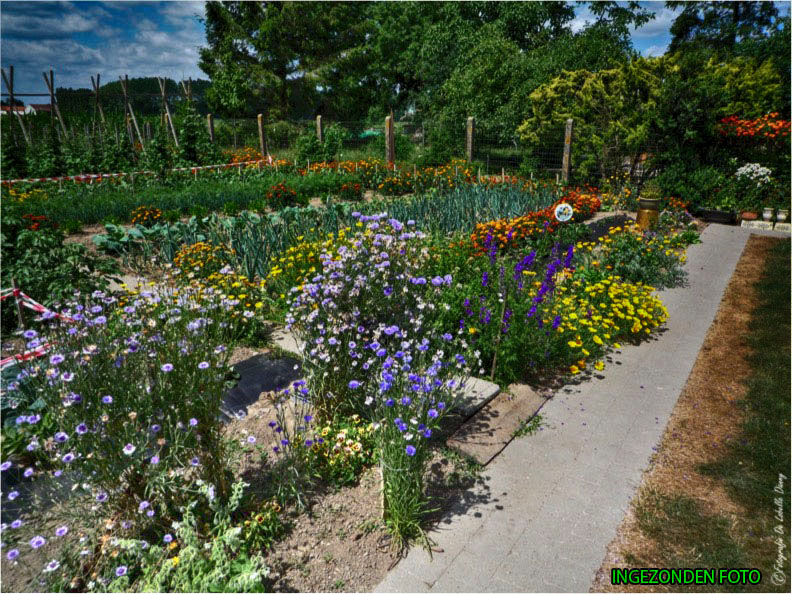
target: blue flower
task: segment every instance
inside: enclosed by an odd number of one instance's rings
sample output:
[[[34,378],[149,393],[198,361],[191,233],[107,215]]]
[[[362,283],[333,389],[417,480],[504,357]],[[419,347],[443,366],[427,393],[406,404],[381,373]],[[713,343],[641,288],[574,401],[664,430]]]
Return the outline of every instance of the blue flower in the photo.
[[[348,386],[352,389],[356,389],[361,385],[359,381],[353,380],[349,382]]]
[[[415,447],[411,445],[407,445],[405,449],[406,452],[408,456],[414,456],[416,452],[416,448]]]

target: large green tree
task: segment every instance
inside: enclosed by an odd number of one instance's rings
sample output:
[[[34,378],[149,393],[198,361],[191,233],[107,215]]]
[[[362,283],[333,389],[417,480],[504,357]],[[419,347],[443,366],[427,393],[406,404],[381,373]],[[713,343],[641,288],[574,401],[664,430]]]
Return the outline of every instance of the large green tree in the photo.
[[[718,51],[733,51],[736,45],[741,42],[766,38],[769,29],[773,28],[778,18],[778,10],[772,1],[677,1],[666,2],[667,7],[681,10],[671,27],[672,40],[669,48],[671,52],[693,45],[705,46]]]
[[[515,104],[515,96],[530,90],[564,67],[571,68],[579,58],[580,41],[569,29],[575,13],[572,3],[559,1],[533,2],[345,2],[323,3],[287,2],[207,2],[205,19],[207,46],[202,48],[200,65],[215,84],[210,95],[216,108],[264,112],[272,119],[320,114],[337,119],[379,118],[392,110],[398,114],[417,108],[420,118],[437,120],[444,115],[443,104],[449,100],[449,79],[457,80],[472,88],[463,71],[473,59],[479,71],[472,78],[481,78],[492,70],[508,71],[511,78],[506,91],[489,84],[482,104]],[[623,4],[609,1],[590,3],[595,19],[589,39],[608,39],[608,44],[598,46],[604,56],[625,55],[629,50],[629,27],[641,25],[652,16],[635,2]],[[470,93],[454,94],[455,110],[469,114],[476,106]],[[551,46],[554,68],[547,70],[538,57]],[[486,52],[492,49],[506,67],[486,64]],[[596,54],[594,42],[585,46],[588,58]],[[545,78],[537,78],[536,71],[545,72]],[[515,121],[500,126],[514,128]]]

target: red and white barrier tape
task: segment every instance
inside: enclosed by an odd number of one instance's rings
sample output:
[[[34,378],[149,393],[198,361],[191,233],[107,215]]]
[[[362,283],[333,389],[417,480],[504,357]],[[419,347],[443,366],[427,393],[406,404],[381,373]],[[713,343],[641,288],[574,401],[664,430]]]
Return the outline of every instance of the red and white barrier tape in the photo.
[[[0,180],[0,184],[12,185],[18,183],[31,183],[61,181],[86,181],[101,180],[104,178],[113,178],[136,175],[153,175],[157,172],[149,171],[137,171],[132,172],[89,174],[69,176],[34,178],[28,178],[8,180]],[[274,162],[271,156],[266,159],[214,165],[185,167],[171,169],[170,172],[188,172],[195,173],[200,170],[208,170],[213,169],[241,167],[247,165],[264,163],[271,166]]]
[[[0,302],[12,296],[23,306],[39,314],[50,312],[56,317],[68,322],[74,321],[71,317],[64,316],[50,310],[25,294],[18,288],[0,290]],[[24,361],[35,358],[45,356],[49,350],[51,343],[45,343],[37,348],[4,358],[0,360],[0,370],[11,364],[18,361]]]

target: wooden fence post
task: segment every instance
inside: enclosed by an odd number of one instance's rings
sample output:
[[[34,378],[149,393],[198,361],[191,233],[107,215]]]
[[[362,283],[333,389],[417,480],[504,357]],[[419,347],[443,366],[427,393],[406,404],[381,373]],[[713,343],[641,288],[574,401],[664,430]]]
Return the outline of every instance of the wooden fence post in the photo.
[[[260,147],[260,151],[262,158],[266,154],[265,147],[264,137],[263,118],[263,114],[258,114],[257,117],[258,130]]]
[[[573,125],[573,119],[569,118],[566,122],[564,145],[562,167],[562,178],[565,184],[569,182],[571,164],[571,149]]]
[[[207,124],[210,141],[211,143],[215,143],[215,138],[213,118],[212,114],[207,114]]]
[[[474,130],[475,124],[474,117],[467,117],[466,140],[466,157],[468,162],[473,162],[474,144]]]
[[[390,163],[395,161],[395,144],[393,120],[393,116],[387,116],[385,119],[385,129],[386,157],[386,163]]]
[[[316,132],[317,138],[321,144],[322,141],[323,143],[323,133],[322,116],[317,114],[316,119]]]

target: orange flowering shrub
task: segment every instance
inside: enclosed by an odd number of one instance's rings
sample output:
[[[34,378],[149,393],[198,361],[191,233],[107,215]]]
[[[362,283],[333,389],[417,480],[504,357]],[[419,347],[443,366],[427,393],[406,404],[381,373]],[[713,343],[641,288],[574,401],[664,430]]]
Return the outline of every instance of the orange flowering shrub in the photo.
[[[486,251],[484,244],[490,234],[499,248],[506,249],[520,245],[525,241],[542,233],[552,233],[557,229],[560,223],[555,218],[555,208],[562,203],[566,203],[573,207],[574,213],[573,220],[580,221],[589,217],[599,210],[601,203],[597,195],[589,189],[585,192],[579,189],[569,190],[566,195],[547,208],[509,219],[501,219],[477,224],[471,236],[472,243],[476,251],[482,252]]]
[[[131,220],[132,224],[139,224],[148,227],[162,220],[162,211],[157,208],[146,206],[140,206],[131,212]]]
[[[731,116],[721,119],[719,129],[720,133],[725,136],[733,136],[745,138],[759,138],[772,139],[788,137],[790,134],[790,121],[781,119],[780,120],[778,112],[774,112],[755,119],[741,119],[736,116]]]

